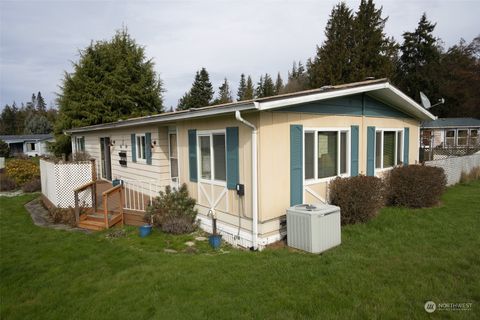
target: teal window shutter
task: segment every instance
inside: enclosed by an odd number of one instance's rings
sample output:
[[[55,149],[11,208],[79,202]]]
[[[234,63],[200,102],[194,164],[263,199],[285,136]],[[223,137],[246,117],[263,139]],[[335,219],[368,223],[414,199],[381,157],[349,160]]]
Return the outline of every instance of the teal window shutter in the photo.
[[[231,190],[235,190],[238,182],[239,184],[239,132],[238,127],[227,127],[226,132],[227,162],[227,188]]]
[[[291,206],[303,203],[303,125],[291,125],[290,128],[290,204]]]
[[[404,153],[404,160],[403,158],[404,165],[408,165],[409,163],[409,128],[404,128],[404,149],[403,147]]]
[[[354,125],[351,128],[351,176],[358,176],[359,170],[359,127],[358,125]]]
[[[375,174],[375,145],[376,127],[370,126],[368,127],[367,128],[367,176],[374,176]]]
[[[145,149],[146,163],[150,165],[152,164],[152,151],[151,144],[152,146],[151,139],[151,134],[152,133],[149,132],[145,133]]]
[[[132,158],[132,162],[136,162],[136,136],[135,134],[131,134],[131,150]]]
[[[189,157],[189,171],[190,181],[195,182],[197,182],[197,147],[196,130],[194,129],[189,129],[188,132]]]

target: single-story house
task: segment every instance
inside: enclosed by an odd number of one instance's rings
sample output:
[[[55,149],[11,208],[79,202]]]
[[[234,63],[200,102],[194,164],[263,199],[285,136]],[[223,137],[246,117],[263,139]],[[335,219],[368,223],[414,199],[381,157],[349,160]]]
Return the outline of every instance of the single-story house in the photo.
[[[260,248],[281,238],[285,233],[285,216],[287,208],[295,204],[325,202],[328,198],[328,183],[337,176],[346,177],[360,175],[380,175],[395,166],[417,163],[419,159],[419,138],[421,121],[436,119],[433,115],[390,83],[386,78],[335,86],[327,86],[317,89],[252,100],[166,113],[67,130],[72,139],[73,151],[86,151],[96,159],[98,175],[105,180],[120,179],[127,181],[156,181],[163,185],[187,184],[190,195],[196,199],[202,228],[211,232],[213,214],[217,219],[217,228],[227,241],[246,247]]]
[[[478,146],[480,142],[479,136],[480,130],[480,119],[472,118],[437,118],[439,119],[424,121],[422,122],[420,134],[421,138],[421,147],[430,148],[450,148],[459,147],[461,148]]]
[[[53,134],[31,134],[29,135],[1,135],[0,139],[6,142],[9,146],[11,155],[26,155],[30,157],[48,155],[49,153],[48,149],[47,142],[54,142],[55,140]]]

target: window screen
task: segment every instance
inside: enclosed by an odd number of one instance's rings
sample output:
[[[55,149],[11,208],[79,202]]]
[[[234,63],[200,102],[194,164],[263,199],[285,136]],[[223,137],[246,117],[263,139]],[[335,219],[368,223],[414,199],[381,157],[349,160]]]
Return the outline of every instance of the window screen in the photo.
[[[383,168],[393,167],[394,166],[395,156],[395,132],[391,131],[386,131],[384,132],[383,143]]]
[[[400,130],[397,134],[397,164],[399,164],[403,162],[402,146],[403,144],[402,132]]]
[[[309,132],[305,133],[305,150],[304,159],[305,165],[304,163],[305,169],[305,179],[314,179],[314,164],[315,158],[314,153],[315,143],[314,139],[315,137],[313,132]]]
[[[347,172],[347,132],[341,132],[340,135],[340,174],[348,173]]]
[[[203,179],[207,179],[210,180],[211,178],[211,165],[210,144],[210,137],[208,136],[200,136],[200,154],[201,152],[200,158],[201,176]]]
[[[324,178],[337,175],[337,132],[318,132],[318,178]]]
[[[214,180],[226,181],[226,162],[225,139],[225,134],[219,135],[213,135],[214,162]]]
[[[375,151],[376,149],[375,156],[375,166],[376,168],[380,168],[382,167],[381,165],[382,147],[382,133],[381,131],[377,131],[376,133],[375,142]]]

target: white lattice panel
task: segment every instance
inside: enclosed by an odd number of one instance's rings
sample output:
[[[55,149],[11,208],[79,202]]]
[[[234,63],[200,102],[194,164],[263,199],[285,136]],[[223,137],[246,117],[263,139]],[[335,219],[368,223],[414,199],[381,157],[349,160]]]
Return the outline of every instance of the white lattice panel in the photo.
[[[42,193],[56,206],[62,208],[75,207],[74,194],[74,190],[92,180],[92,166],[91,162],[61,163],[55,163],[43,160],[40,160]],[[91,194],[91,190],[87,190],[80,193],[80,204],[92,207]]]
[[[424,165],[440,167],[444,169],[447,179],[447,185],[453,185],[459,182],[462,172],[469,173],[472,169],[476,167],[480,167],[480,154],[477,153],[473,155],[458,157],[454,157],[438,160],[426,161]]]

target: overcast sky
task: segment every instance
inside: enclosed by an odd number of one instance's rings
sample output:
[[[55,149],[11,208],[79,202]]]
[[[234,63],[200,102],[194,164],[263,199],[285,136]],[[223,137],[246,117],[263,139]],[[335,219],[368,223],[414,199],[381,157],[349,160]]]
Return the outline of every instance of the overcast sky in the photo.
[[[255,83],[261,74],[268,73],[274,76],[279,71],[284,79],[294,60],[303,62],[314,55],[316,46],[324,41],[324,28],[332,8],[338,1],[183,1],[10,1],[0,0],[0,106],[28,101],[32,93],[40,91],[49,105],[53,103],[64,72],[72,72],[71,61],[79,60],[78,50],[86,47],[93,40],[108,40],[123,25],[127,26],[131,35],[140,44],[146,47],[146,56],[154,59],[156,71],[160,74],[165,86],[165,107],[175,106],[179,98],[190,88],[196,70],[205,67],[208,71],[215,89],[219,87],[224,77],[228,78],[235,96],[241,72],[252,75]],[[422,12],[426,12],[429,20],[438,23],[434,34],[442,39],[447,47],[457,43],[461,37],[469,42],[480,33],[480,0],[461,1],[447,0],[440,1],[420,0],[384,1],[376,0],[376,6],[383,6],[383,15],[389,17],[385,32],[400,42],[403,31],[414,31]],[[349,7],[356,10],[360,1],[346,1]]]

